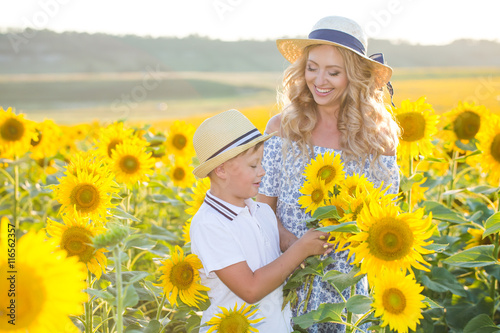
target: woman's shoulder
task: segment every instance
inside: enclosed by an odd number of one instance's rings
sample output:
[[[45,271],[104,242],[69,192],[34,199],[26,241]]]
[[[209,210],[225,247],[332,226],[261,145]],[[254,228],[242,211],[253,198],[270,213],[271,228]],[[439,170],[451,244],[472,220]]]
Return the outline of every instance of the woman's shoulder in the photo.
[[[266,133],[270,134],[276,132],[278,136],[281,136],[281,114],[279,113],[270,118],[270,119],[267,124],[265,131]]]

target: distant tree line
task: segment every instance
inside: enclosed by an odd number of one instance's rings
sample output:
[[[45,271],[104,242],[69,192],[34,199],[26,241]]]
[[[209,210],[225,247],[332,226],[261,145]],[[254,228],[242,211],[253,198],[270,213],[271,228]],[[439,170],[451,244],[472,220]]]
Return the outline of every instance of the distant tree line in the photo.
[[[6,31],[0,34],[0,74],[17,73],[63,73],[86,72],[130,72],[143,71],[149,66],[159,67],[166,71],[281,71],[288,65],[279,53],[273,40],[263,41],[247,40],[231,42],[216,40],[198,36],[191,36],[184,38],[175,38],[169,37],[155,38],[130,35],[119,36],[98,33],[94,34],[70,32],[58,33],[47,30],[26,30],[24,31]],[[500,67],[500,43],[486,40],[458,40],[446,45],[435,46],[431,45],[415,45],[404,42],[395,42],[374,39],[369,41],[369,53],[383,52],[390,66],[399,67],[489,66]]]

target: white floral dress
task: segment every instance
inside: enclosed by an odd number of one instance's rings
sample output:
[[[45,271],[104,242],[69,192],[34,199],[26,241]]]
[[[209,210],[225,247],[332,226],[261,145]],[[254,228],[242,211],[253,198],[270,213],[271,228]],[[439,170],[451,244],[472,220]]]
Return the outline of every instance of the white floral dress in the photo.
[[[284,140],[280,137],[275,136],[265,142],[263,164],[266,173],[260,186],[259,193],[271,197],[277,197],[277,215],[284,227],[299,238],[308,230],[306,224],[301,222],[311,216],[305,210],[299,207],[298,200],[301,195],[299,191],[305,179],[304,168],[310,161],[304,161],[300,156],[294,160],[293,153],[288,152],[286,161],[283,161],[282,148]],[[362,171],[356,162],[352,161],[344,164],[344,170],[347,176],[354,173],[363,174],[377,187],[381,184],[382,179],[386,185],[392,185],[387,193],[397,193],[399,186],[399,171],[396,160],[396,156],[380,156],[380,163],[386,167],[383,169],[379,168],[376,176],[369,168],[370,161],[366,161]],[[316,309],[323,303],[338,303],[343,301],[329,283],[323,281],[317,276],[314,280],[311,294],[308,302],[307,311],[304,311],[302,304],[307,292],[304,288],[298,288],[298,308],[292,309],[294,317]],[[347,274],[352,267],[347,260],[348,251],[333,252],[329,255],[336,261],[326,268],[328,270],[336,270]],[[345,332],[345,326],[331,323],[321,323],[309,327],[309,333],[322,333]],[[357,285],[356,294],[368,295],[368,288],[366,279],[362,279]],[[314,146],[315,156],[329,152],[341,155],[341,151],[322,147]],[[350,297],[350,287],[342,293],[346,299]],[[300,150],[294,142],[291,149],[295,149],[295,156]]]

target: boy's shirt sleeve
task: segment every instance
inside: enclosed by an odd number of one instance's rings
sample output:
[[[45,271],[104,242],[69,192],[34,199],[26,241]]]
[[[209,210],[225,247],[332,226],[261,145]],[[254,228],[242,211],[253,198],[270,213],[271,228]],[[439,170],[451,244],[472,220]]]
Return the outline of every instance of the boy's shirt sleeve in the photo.
[[[226,224],[233,221],[223,221],[218,216],[208,215],[203,218],[203,220],[198,219],[193,221],[191,228],[191,240],[192,250],[200,259],[203,265],[205,273],[208,276],[215,271],[246,260],[245,256],[237,239]]]

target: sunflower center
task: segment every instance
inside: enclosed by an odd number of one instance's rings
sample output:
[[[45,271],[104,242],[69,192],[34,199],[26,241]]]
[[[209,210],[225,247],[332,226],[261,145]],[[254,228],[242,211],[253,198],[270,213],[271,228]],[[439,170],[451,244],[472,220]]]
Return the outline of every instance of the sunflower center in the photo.
[[[454,120],[453,125],[453,129],[458,139],[463,140],[469,140],[474,138],[480,128],[480,117],[477,113],[470,111],[464,111]]]
[[[391,261],[401,259],[410,253],[413,243],[413,234],[408,224],[390,217],[384,218],[373,225],[369,230],[368,240],[370,251],[374,256],[382,260]]]
[[[175,148],[179,150],[181,150],[186,146],[187,142],[187,138],[182,134],[175,134],[172,140],[172,143]]]
[[[40,143],[42,139],[42,135],[41,131],[37,130],[37,134],[38,138],[35,140],[36,139],[31,139],[31,145],[32,147],[36,147]]]
[[[326,184],[328,184],[335,178],[336,174],[337,173],[335,168],[333,166],[329,165],[322,166],[319,170],[317,175],[323,180],[324,180]]]
[[[120,163],[120,169],[125,173],[129,174],[133,174],[137,172],[140,168],[140,163],[137,157],[132,155],[126,155],[121,158]]]
[[[320,189],[314,189],[311,194],[311,199],[313,203],[318,204],[322,202],[324,197],[324,194],[322,190]]]
[[[76,205],[77,210],[90,211],[94,209],[98,206],[99,202],[99,191],[94,185],[86,183],[82,183],[75,186],[70,195],[72,205]]]
[[[497,134],[494,138],[490,147],[491,154],[496,161],[500,163],[500,134]]]
[[[0,134],[3,139],[7,141],[19,141],[23,136],[25,131],[25,127],[22,122],[14,118],[8,118],[2,125],[0,129]]]
[[[107,148],[107,153],[110,158],[112,156],[112,152],[116,147],[117,145],[122,143],[124,141],[120,139],[114,139],[110,141]]]
[[[174,170],[173,175],[174,179],[180,181],[184,179],[186,175],[185,170],[181,167],[176,167]]]
[[[231,313],[231,314],[222,319],[219,326],[219,333],[243,333],[248,332],[249,323],[246,317],[240,313]]]
[[[354,185],[350,187],[347,190],[349,195],[351,196],[355,196],[355,191],[357,186]]]
[[[94,252],[94,248],[89,244],[92,244],[91,237],[93,236],[91,232],[83,227],[77,226],[72,226],[63,232],[61,239],[61,247],[65,249],[68,253],[68,256],[78,256],[81,262],[88,263],[93,257]]]
[[[425,134],[426,123],[424,116],[419,113],[415,112],[408,112],[401,114],[397,115],[397,119],[402,129],[402,140],[409,142],[417,141],[423,138]]]
[[[173,266],[170,275],[170,280],[174,287],[176,287],[180,290],[184,290],[189,289],[192,284],[194,280],[194,270],[190,263],[186,262],[180,262]]]
[[[392,314],[398,314],[404,311],[406,307],[406,298],[402,291],[398,289],[394,288],[390,288],[385,290],[383,296],[383,303],[385,310]]]

